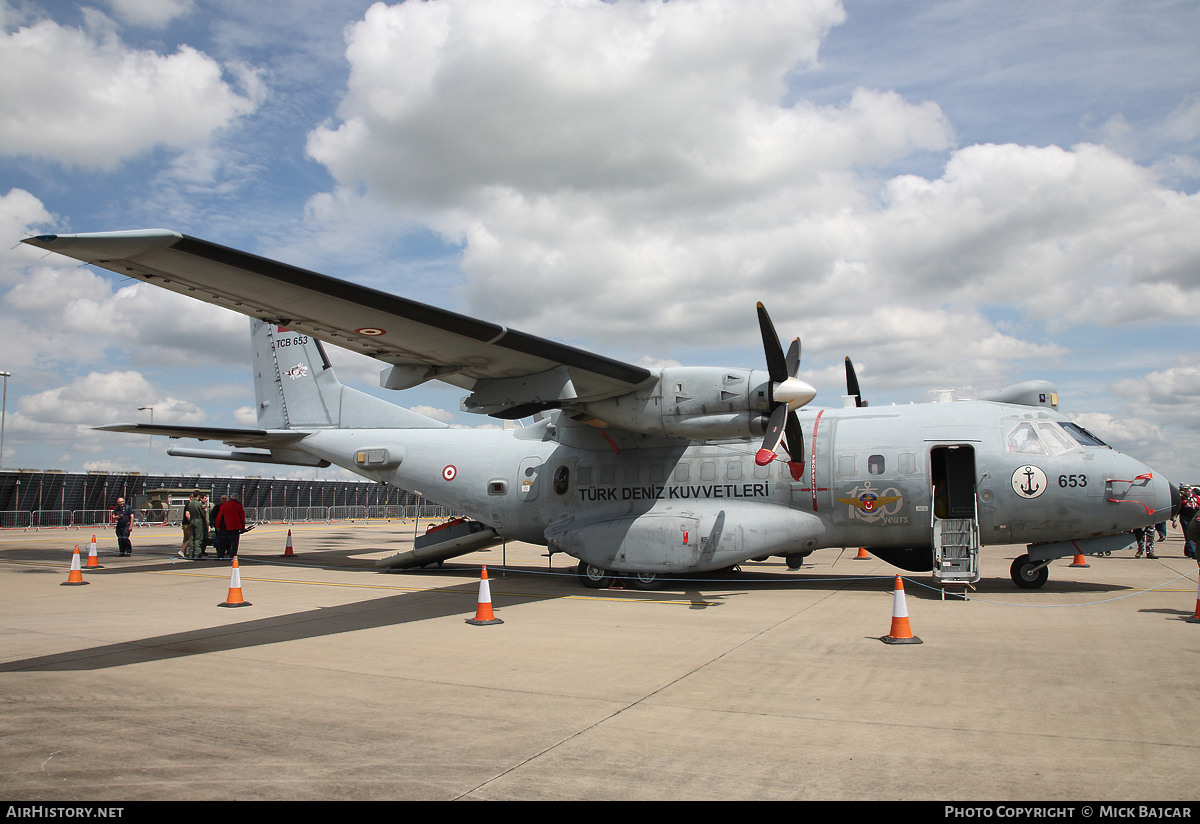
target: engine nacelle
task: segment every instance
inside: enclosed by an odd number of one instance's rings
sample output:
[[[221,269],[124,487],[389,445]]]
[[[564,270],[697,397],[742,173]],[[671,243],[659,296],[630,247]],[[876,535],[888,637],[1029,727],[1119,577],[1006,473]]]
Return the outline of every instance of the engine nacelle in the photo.
[[[661,369],[656,382],[634,393],[579,405],[579,409],[594,419],[590,422],[598,426],[623,428],[630,431],[696,440],[713,440],[762,436],[770,413],[770,379],[767,371],[680,366]]]

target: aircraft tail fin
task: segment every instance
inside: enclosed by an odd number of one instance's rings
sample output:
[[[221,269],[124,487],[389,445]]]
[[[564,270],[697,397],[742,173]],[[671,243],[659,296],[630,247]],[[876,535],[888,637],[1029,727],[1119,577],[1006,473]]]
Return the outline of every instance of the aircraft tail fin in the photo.
[[[339,383],[320,341],[312,337],[252,317],[251,330],[257,422],[260,429],[362,428],[445,428],[445,424]]]

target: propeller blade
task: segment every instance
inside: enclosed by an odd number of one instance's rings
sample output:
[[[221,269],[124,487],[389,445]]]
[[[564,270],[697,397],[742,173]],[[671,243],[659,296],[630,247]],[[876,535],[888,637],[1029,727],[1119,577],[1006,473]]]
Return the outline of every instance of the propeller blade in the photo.
[[[856,407],[864,407],[868,405],[862,398],[858,380],[850,357],[845,357],[845,363],[847,386],[847,394],[855,397]]]
[[[801,346],[799,338],[794,338],[786,355],[785,360],[786,370],[789,377],[795,378],[799,367],[801,352]]]
[[[786,447],[793,463],[804,463],[804,434],[795,412],[788,412],[785,429]]]
[[[759,301],[757,308],[760,328],[769,375],[773,383],[781,383],[789,377],[786,359],[774,327],[763,304]]]
[[[755,458],[756,464],[760,466],[765,466],[777,457],[777,451],[785,430],[788,414],[788,408],[786,404],[779,404],[773,409],[766,428],[762,445]]]

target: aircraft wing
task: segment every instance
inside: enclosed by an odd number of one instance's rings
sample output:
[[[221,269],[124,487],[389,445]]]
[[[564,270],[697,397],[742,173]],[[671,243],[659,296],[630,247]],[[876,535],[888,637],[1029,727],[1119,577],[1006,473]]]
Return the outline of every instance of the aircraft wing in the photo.
[[[31,237],[23,242],[288,328],[392,364],[381,376],[382,386],[401,390],[436,378],[474,392],[464,405],[473,411],[495,414],[532,407],[562,406],[621,395],[652,378],[649,370],[501,326],[166,230],[149,230]]]
[[[302,431],[248,429],[150,424],[122,423],[95,427],[98,430],[119,432],[176,438],[183,438],[203,440],[217,440],[232,446],[260,448],[283,447],[293,444],[307,436],[308,432]]]

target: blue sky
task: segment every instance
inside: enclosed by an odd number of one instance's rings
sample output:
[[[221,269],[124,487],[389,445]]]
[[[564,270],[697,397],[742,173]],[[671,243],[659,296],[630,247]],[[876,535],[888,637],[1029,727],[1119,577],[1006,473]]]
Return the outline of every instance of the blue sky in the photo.
[[[841,405],[843,356],[852,355],[872,404],[922,402],[944,387],[965,398],[1031,377],[1056,381],[1063,411],[1174,479],[1199,482],[1197,316],[1200,281],[1200,7],[1191,2],[889,2],[885,0],[594,2],[449,0],[421,3],[98,0],[93,4],[0,2],[0,66],[8,82],[0,113],[0,224],[10,237],[0,267],[0,370],[10,371],[3,462],[5,468],[145,469],[145,440],[92,431],[96,424],[145,420],[216,425],[253,425],[246,320],[15,245],[23,234],[166,227],[636,362],[761,366],[754,302],[765,301],[782,336],[804,340],[803,376],[820,389],[816,405]],[[375,392],[459,426],[493,423],[457,412],[461,391],[435,383],[404,393]],[[366,390],[377,384],[378,364],[348,353],[334,353],[340,376]],[[166,458],[164,442],[151,457],[156,471],[246,472],[243,466]]]

